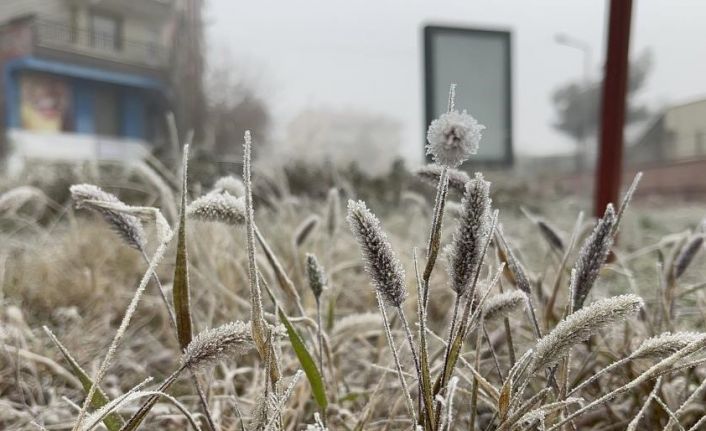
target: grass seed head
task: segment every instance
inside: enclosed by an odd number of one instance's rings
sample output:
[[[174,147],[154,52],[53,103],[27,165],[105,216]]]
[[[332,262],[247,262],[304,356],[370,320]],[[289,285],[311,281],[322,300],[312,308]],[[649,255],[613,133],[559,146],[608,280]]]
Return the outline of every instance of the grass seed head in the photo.
[[[641,298],[632,294],[628,294],[599,300],[584,308],[573,313],[563,320],[548,334],[539,340],[535,348],[532,367],[533,371],[537,371],[557,363],[569,350],[572,346],[587,339],[598,331],[620,322],[637,313],[644,304]]]
[[[305,219],[296,229],[294,235],[294,243],[296,247],[301,247],[315,230],[319,224],[320,219],[318,215],[312,214]]]
[[[206,222],[219,222],[230,225],[237,226],[244,226],[246,219],[246,215],[245,202],[244,198],[237,198],[228,192],[218,193],[212,192],[200,197],[189,204],[187,208],[187,216],[194,219]]]
[[[327,198],[326,225],[326,230],[329,236],[332,237],[336,234],[340,221],[341,205],[339,188],[333,187],[328,191]]]
[[[703,245],[704,239],[704,235],[694,235],[680,252],[674,261],[673,272],[674,279],[677,279],[682,276],[693,260],[696,255],[701,249]]]
[[[573,306],[574,311],[581,309],[599,274],[600,270],[607,258],[613,243],[613,228],[616,221],[616,216],[612,204],[607,205],[603,218],[598,221],[592,233],[585,241],[582,246],[574,268],[576,275],[572,286],[574,303]]]
[[[216,181],[213,188],[213,192],[223,193],[226,192],[238,198],[245,196],[245,187],[242,181],[238,178],[232,175],[228,175],[220,178]]]
[[[194,337],[185,349],[180,362],[187,367],[199,369],[206,368],[221,360],[243,356],[256,347],[252,335],[250,322],[234,321],[221,326],[203,331]],[[275,335],[280,336],[284,333],[282,328],[272,326],[271,330],[275,331]]]
[[[146,243],[145,233],[142,224],[138,218],[134,216],[93,204],[91,201],[107,203],[111,203],[124,204],[114,195],[106,192],[94,185],[88,184],[79,184],[70,186],[70,191],[76,207],[89,209],[99,214],[128,245],[138,250],[144,250]]]
[[[693,332],[683,332],[671,333],[667,332],[644,340],[641,344],[630,356],[631,359],[658,358],[664,357],[670,355],[695,342],[703,338],[704,334]]]
[[[326,278],[325,273],[314,254],[307,253],[306,258],[306,267],[309,284],[315,298],[318,300],[326,287]]]
[[[385,302],[389,305],[399,307],[404,301],[407,295],[405,284],[405,272],[380,225],[379,219],[369,211],[363,201],[350,201],[348,203],[348,214],[347,219],[351,229],[360,247],[366,269],[370,276],[374,286],[380,293]]]
[[[486,321],[491,321],[503,318],[521,309],[525,306],[527,301],[526,296],[522,291],[516,290],[515,291],[502,293],[494,296],[485,301],[483,305],[483,319]]]
[[[461,195],[465,193],[465,185],[471,180],[467,173],[463,171],[451,168],[447,169],[448,179],[448,184],[449,188],[454,190]],[[436,186],[439,182],[441,174],[442,168],[439,164],[428,164],[416,170],[416,176],[432,186]]]
[[[489,195],[490,183],[484,180],[482,174],[476,173],[475,178],[467,183],[462,205],[461,216],[457,231],[448,250],[448,270],[453,290],[459,295],[466,295],[470,290],[480,263],[483,258],[483,249],[490,231],[490,223],[491,201]]]

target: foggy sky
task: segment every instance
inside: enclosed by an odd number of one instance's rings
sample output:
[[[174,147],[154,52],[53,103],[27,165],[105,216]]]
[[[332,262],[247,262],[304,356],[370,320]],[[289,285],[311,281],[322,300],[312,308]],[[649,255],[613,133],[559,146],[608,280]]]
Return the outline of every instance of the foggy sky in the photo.
[[[304,109],[328,107],[364,110],[393,118],[401,122],[403,143],[399,153],[414,163],[420,160],[424,133],[421,28],[427,23],[513,30],[515,152],[521,154],[549,154],[571,151],[571,141],[554,130],[551,125],[555,118],[550,96],[553,89],[567,81],[581,79],[583,55],[580,51],[556,44],[554,35],[563,32],[589,43],[592,48],[592,74],[597,78],[603,61],[606,4],[599,0],[393,0],[338,0],[274,1],[207,0],[206,22],[211,59],[217,61],[222,52],[228,52],[246,78],[267,101],[272,111],[276,136],[281,136],[289,120]],[[635,56],[651,46],[654,66],[641,99],[654,109],[706,96],[706,0],[635,0],[631,52]]]

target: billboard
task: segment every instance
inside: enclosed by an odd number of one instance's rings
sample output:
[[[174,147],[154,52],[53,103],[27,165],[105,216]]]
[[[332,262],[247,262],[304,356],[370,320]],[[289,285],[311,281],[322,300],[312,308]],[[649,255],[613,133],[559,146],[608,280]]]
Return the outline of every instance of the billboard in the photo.
[[[486,126],[478,153],[463,165],[468,166],[473,164],[496,165],[511,165],[513,160],[512,127],[512,70],[511,33],[507,31],[485,30],[466,28],[435,26],[425,26],[424,31],[425,118],[427,125],[447,110],[448,93],[450,83],[457,83],[456,106],[459,111],[465,109],[482,124]]]
[[[27,130],[58,132],[71,129],[70,111],[71,99],[70,88],[66,80],[52,75],[29,72],[24,72],[20,77],[20,101],[21,123],[22,128]]]

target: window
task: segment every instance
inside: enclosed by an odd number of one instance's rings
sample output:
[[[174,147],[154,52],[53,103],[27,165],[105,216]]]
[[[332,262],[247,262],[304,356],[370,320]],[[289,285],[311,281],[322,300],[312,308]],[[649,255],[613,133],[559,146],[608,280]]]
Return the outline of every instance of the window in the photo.
[[[110,50],[120,50],[122,47],[122,23],[120,19],[113,15],[96,12],[92,12],[90,18],[90,31],[91,45],[97,49]]]

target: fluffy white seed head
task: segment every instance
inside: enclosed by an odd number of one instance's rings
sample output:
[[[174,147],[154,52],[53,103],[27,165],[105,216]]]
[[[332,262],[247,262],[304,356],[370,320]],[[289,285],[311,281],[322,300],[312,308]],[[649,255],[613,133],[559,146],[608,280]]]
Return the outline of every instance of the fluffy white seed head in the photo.
[[[405,284],[405,272],[394,252],[385,233],[384,233],[376,216],[369,211],[363,201],[350,201],[348,203],[348,214],[347,219],[351,229],[360,247],[366,269],[372,280],[374,286],[388,305],[400,307],[407,295]]]
[[[491,321],[503,318],[524,308],[527,302],[526,294],[516,289],[515,291],[502,293],[494,296],[486,300],[483,305],[483,319],[486,321]]]
[[[145,233],[141,222],[137,217],[104,207],[95,203],[105,203],[125,205],[114,195],[106,192],[94,185],[88,184],[78,184],[70,186],[70,191],[76,208],[84,208],[89,209],[99,214],[128,245],[138,250],[144,250],[146,243]]]
[[[458,228],[448,249],[448,270],[451,286],[458,295],[464,295],[472,292],[475,275],[483,258],[482,253],[490,231],[491,201],[489,195],[490,183],[484,180],[480,173],[476,173],[475,178],[466,184]]]
[[[534,351],[532,366],[533,371],[537,371],[555,364],[562,359],[572,346],[587,339],[598,331],[616,324],[637,313],[644,304],[641,298],[632,294],[628,294],[599,300],[584,308],[573,313],[563,320],[548,334],[539,340]]]
[[[477,153],[482,134],[485,127],[465,111],[461,112],[452,110],[443,114],[437,119],[433,120],[427,131],[427,154],[431,155],[436,163],[453,168],[458,167],[473,154]]]
[[[237,198],[228,192],[218,193],[212,192],[200,197],[189,204],[187,208],[187,216],[194,219],[207,222],[219,222],[236,226],[244,226],[246,218],[245,201],[243,197]]]

